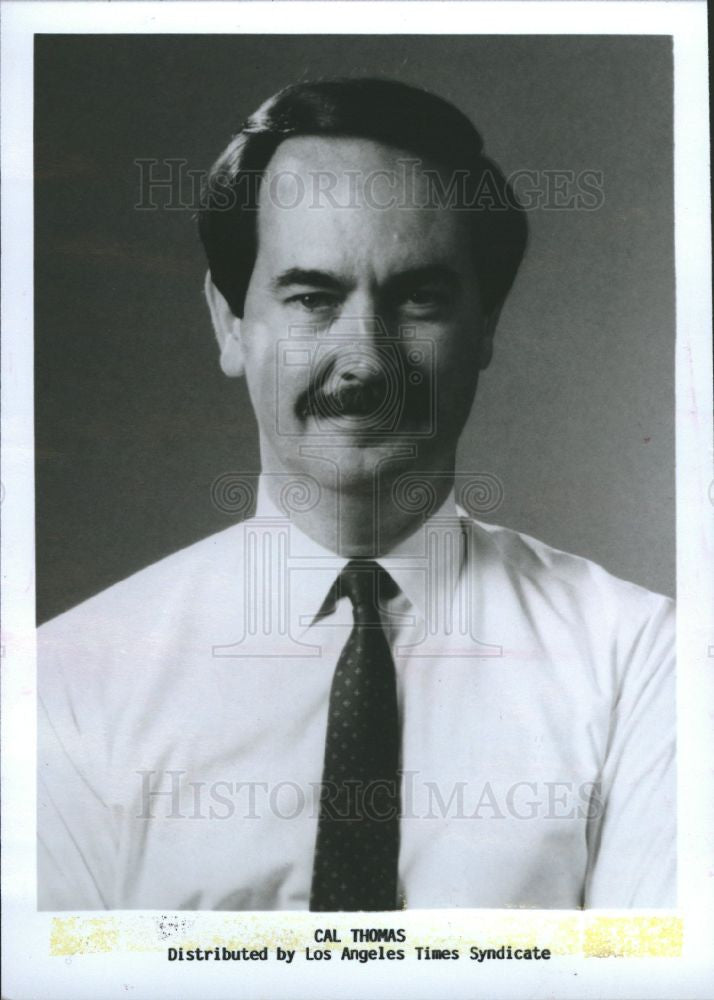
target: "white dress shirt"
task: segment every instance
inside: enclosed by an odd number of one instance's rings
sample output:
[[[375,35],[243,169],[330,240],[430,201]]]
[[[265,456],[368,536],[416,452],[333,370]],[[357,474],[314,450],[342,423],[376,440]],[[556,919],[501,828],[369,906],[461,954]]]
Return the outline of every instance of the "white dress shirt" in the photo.
[[[353,623],[349,600],[325,604],[331,585],[346,562],[298,531],[261,493],[257,516],[171,555],[55,619],[39,630],[39,904],[41,909],[308,909],[331,679]],[[383,616],[396,667],[402,730],[403,776],[399,882],[405,906],[418,907],[655,907],[675,905],[673,602],[613,577],[597,565],[507,529],[473,521],[450,499],[416,532],[379,561],[399,585]]]

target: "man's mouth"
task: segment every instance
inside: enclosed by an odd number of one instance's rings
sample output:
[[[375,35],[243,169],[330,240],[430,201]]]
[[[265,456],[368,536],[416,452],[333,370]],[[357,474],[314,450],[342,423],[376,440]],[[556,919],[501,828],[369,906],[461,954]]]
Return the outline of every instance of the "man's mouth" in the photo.
[[[338,387],[327,389],[321,388],[307,393],[303,402],[301,416],[330,421],[345,418],[367,423],[377,422],[389,402],[385,383],[381,381],[363,381],[355,379],[345,382]]]

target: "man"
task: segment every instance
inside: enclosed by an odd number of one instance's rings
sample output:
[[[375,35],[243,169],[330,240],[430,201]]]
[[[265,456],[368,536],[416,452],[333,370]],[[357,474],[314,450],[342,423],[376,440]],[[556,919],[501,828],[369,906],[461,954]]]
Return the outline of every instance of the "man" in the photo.
[[[497,320],[525,247],[525,219],[499,169],[483,155],[480,136],[460,112],[434,95],[390,81],[346,80],[295,85],[272,98],[250,117],[208,175],[199,227],[209,263],[206,293],[226,375],[245,378],[259,425],[262,470],[255,517],[159,562],[55,620],[40,631],[40,907],[47,909],[119,908],[385,910],[403,907],[617,907],[674,905],[673,634],[671,602],[523,535],[473,521],[454,502],[455,454],[481,372],[489,364]]]

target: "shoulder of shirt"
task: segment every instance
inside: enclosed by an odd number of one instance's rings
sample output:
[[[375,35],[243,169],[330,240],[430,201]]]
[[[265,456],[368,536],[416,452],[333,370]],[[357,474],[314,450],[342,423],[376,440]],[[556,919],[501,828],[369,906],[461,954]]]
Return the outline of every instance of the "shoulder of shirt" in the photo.
[[[614,575],[597,563],[584,557],[555,548],[529,535],[507,527],[476,520],[458,509],[462,522],[475,535],[476,549],[472,559],[474,569],[490,555],[508,574],[514,580],[529,580],[541,593],[583,600],[590,598],[617,604],[623,609],[639,607],[644,613],[671,612],[675,604],[671,598]]]
[[[116,629],[120,622],[130,623],[142,619],[154,619],[160,622],[167,604],[184,596],[188,599],[197,588],[207,585],[216,592],[228,577],[234,582],[243,560],[243,527],[246,522],[240,522],[189,545],[137,571],[41,625],[38,630],[40,638],[54,638],[59,634],[75,633],[87,625],[96,633],[97,628]]]
[[[228,583],[235,586],[243,561],[244,521],[206,537],[132,574],[42,625],[39,630],[40,637],[73,632],[87,625],[95,633],[98,626],[114,630],[122,622],[152,619],[160,621],[168,603],[196,598],[206,586],[217,596]],[[653,613],[673,606],[671,599],[613,575],[593,561],[558,549],[517,530],[477,520],[458,510],[462,523],[475,539],[475,551],[469,548],[471,567],[475,572],[494,564],[517,585],[528,580],[541,593],[581,601],[595,596],[626,607],[638,606]]]

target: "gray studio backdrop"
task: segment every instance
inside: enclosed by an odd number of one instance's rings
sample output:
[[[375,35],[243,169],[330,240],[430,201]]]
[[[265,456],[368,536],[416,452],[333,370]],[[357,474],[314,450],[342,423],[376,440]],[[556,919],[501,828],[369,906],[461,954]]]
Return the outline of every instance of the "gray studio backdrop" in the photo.
[[[503,500],[483,518],[512,526],[662,593],[674,593],[674,312],[671,41],[661,37],[406,37],[368,36],[40,36],[36,44],[36,393],[38,618],[41,622],[162,556],[232,523],[210,489],[223,473],[258,470],[256,430],[244,384],[222,376],[201,290],[204,264],[191,209],[144,210],[146,173],[136,160],[185,160],[187,170],[205,170],[247,113],[278,88],[296,80],[336,75],[383,75],[427,87],[450,99],[471,116],[504,171],[537,170],[542,188],[546,171],[600,172],[604,197],[595,210],[559,208],[569,191],[530,211],[531,240],[526,260],[501,319],[492,367],[484,374],[460,451],[460,469],[485,473],[502,485]]]

